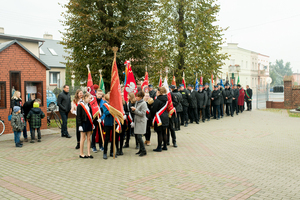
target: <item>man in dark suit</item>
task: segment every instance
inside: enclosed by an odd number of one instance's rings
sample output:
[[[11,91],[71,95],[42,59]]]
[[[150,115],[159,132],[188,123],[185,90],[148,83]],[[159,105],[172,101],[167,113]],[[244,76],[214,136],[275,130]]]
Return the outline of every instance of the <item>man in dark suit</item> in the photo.
[[[200,121],[200,113],[202,110],[202,121],[204,124],[205,120],[205,109],[207,102],[207,95],[205,91],[203,89],[203,85],[201,85],[199,86],[199,90],[196,94],[197,100],[197,109],[198,121]]]
[[[207,100],[208,98],[207,103],[205,109],[205,113],[207,121],[211,120],[210,119],[210,108],[211,102],[212,92],[209,88],[209,84],[207,83],[205,83],[205,89],[204,89],[207,95]]]
[[[190,122],[191,123],[193,123],[194,120],[197,124],[199,124],[197,112],[197,102],[196,93],[198,92],[193,89],[193,85],[189,84],[188,87],[189,94],[188,94],[190,97],[189,106]]]
[[[239,90],[238,88],[237,90],[237,86],[235,83],[234,86],[233,92],[234,94],[232,100],[233,100],[232,102],[233,112],[237,111],[236,112],[236,114],[237,116],[239,112],[238,105]]]
[[[179,92],[181,93],[182,97],[182,103],[183,111],[181,117],[181,125],[184,125],[186,128],[188,125],[188,114],[189,100],[190,96],[188,95],[189,93],[189,91],[185,89],[183,84],[180,84],[179,87]]]
[[[245,97],[247,105],[247,111],[251,111],[252,109],[252,88],[251,90],[248,84],[246,87],[246,89],[245,94],[246,92]]]

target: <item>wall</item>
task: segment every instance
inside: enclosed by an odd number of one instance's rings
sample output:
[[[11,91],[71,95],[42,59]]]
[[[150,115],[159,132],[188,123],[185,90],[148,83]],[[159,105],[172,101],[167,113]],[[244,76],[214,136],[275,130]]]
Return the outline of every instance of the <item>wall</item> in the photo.
[[[61,68],[51,67],[51,70],[48,70],[46,73],[46,84],[47,90],[52,90],[56,88],[57,87],[62,88],[63,86],[64,84],[65,86],[65,68]],[[60,85],[54,86],[56,85],[50,85],[49,78],[50,78],[49,75],[50,72],[60,72]]]
[[[11,106],[10,97],[10,84],[9,71],[21,71],[21,98],[23,99],[23,103],[25,103],[24,98],[25,100],[25,81],[43,81],[43,106],[41,106],[42,111],[46,114],[47,113],[46,106],[46,68],[37,60],[33,57],[17,44],[14,44],[9,47],[0,53],[0,81],[6,81],[6,109],[0,109],[0,115],[5,122],[6,130],[3,134],[12,133],[12,128],[8,120],[8,116],[11,112],[10,104]],[[42,121],[42,125],[41,129],[47,129],[47,120],[45,117]]]

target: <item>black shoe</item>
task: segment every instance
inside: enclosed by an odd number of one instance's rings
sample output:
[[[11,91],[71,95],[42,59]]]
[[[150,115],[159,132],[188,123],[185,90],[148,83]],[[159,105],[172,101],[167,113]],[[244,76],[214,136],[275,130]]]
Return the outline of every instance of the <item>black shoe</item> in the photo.
[[[91,154],[90,156],[86,156],[89,158],[93,159],[94,158]]]
[[[215,117],[212,119],[217,119]]]
[[[184,126],[184,127],[188,127],[188,126],[187,122]]]
[[[162,150],[168,150],[167,147],[163,147]]]
[[[80,147],[80,143],[77,143],[76,147],[75,148],[75,149],[79,149]]]
[[[167,145],[168,146],[171,144],[168,142]]]
[[[234,117],[232,114],[231,117]]]
[[[141,151],[138,151],[136,154],[136,155],[141,154]]]
[[[66,135],[61,135],[61,137],[66,137]]]
[[[68,138],[71,138],[73,136],[70,136],[69,134],[64,137]]]
[[[138,146],[137,144],[135,149],[139,149],[139,144]]]
[[[224,116],[221,116],[222,119]]]
[[[177,145],[175,141],[173,144],[173,147],[177,148]]]
[[[181,123],[181,126],[184,126],[184,123]]]
[[[83,156],[79,155],[79,158],[84,158],[84,159],[89,157],[85,155]]]
[[[111,157],[113,157],[113,153],[111,151],[110,156]],[[115,158],[117,158],[117,155],[115,155]]]
[[[178,131],[180,129],[176,128],[175,127],[175,131]]]
[[[141,157],[147,155],[147,153],[145,152],[143,152],[138,155]]]
[[[196,124],[199,124],[199,122],[196,122]]]
[[[235,114],[238,115],[238,113]]]
[[[122,151],[119,151],[119,156],[120,156],[124,155]]]
[[[122,147],[125,148],[129,148],[129,144],[126,144]]]
[[[204,123],[205,123],[205,120],[201,121]]]
[[[41,142],[41,139],[38,139],[37,142]]]
[[[35,141],[33,140],[31,140],[30,143],[35,143]]]
[[[16,147],[22,147],[23,145],[22,146],[19,142],[18,144],[17,142]]]
[[[210,118],[208,118],[207,121],[210,121]]]
[[[103,154],[103,159],[107,159],[107,154]]]
[[[153,149],[153,151],[157,152],[161,152],[163,150],[161,149],[155,148],[157,149]]]

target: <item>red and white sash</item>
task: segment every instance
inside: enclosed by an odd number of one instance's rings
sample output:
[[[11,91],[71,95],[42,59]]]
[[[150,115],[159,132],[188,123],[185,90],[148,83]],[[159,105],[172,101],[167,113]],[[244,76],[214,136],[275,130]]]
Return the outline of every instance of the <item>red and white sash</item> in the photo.
[[[150,112],[149,108],[147,108],[146,113],[149,114],[150,114]]]
[[[83,102],[80,103],[80,104],[84,110],[90,122],[93,127],[94,128],[92,116],[89,110],[87,110]]]
[[[154,126],[155,122],[157,123],[157,126],[161,126],[162,124],[160,116],[161,116],[166,109],[168,105],[168,103],[167,101],[165,106],[164,106],[156,113],[152,123],[153,123]]]
[[[116,121],[118,125],[116,129],[116,132],[119,133],[121,132],[121,124],[118,118],[115,118]],[[107,109],[109,111],[110,110],[109,107],[108,103],[104,103],[104,105]]]

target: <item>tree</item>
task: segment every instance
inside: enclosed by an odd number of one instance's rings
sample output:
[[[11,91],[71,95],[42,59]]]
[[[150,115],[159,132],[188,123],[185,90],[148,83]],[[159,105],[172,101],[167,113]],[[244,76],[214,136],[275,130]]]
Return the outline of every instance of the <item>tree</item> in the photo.
[[[149,76],[157,82],[158,80],[160,70],[167,66],[175,73],[177,83],[181,83],[183,71],[185,74],[185,78],[187,82],[194,83],[195,79],[195,73],[202,74],[206,83],[209,80],[212,74],[217,75],[221,66],[223,65],[223,61],[228,58],[228,56],[219,52],[222,41],[222,33],[223,29],[214,24],[217,20],[217,15],[220,9],[220,6],[216,4],[216,0],[158,0],[159,4],[159,8],[154,13],[157,18],[155,25],[156,29],[155,36],[155,58],[160,62],[156,62],[152,68],[152,72]],[[172,73],[169,73],[170,77],[171,78]]]
[[[272,79],[271,87],[272,86],[279,85],[283,85],[283,80],[284,76],[291,76],[293,73],[292,69],[290,65],[290,62],[286,62],[284,65],[284,61],[282,59],[280,60],[276,60],[276,61],[273,65],[270,61],[270,65],[269,73],[270,71],[270,76]]]
[[[70,69],[70,66],[67,65],[65,71],[65,84],[69,86],[70,87],[72,87],[72,73]]]
[[[62,44],[70,50],[66,65],[74,72],[79,79],[83,81],[87,79],[88,72],[85,66],[89,63],[93,79],[96,83],[99,79],[98,69],[102,69],[102,73],[106,88],[109,88],[111,77],[111,70],[113,58],[113,52],[111,49],[115,46],[119,48],[117,56],[117,64],[120,75],[124,69],[124,64],[125,60],[131,60],[133,71],[137,77],[143,76],[145,71],[145,66],[150,64],[153,57],[151,54],[153,48],[150,44],[153,37],[153,33],[151,24],[152,16],[151,11],[155,9],[155,4],[156,0],[133,0],[129,1],[125,0],[70,0],[68,4],[64,5],[66,12],[62,14],[66,20],[61,23],[66,27],[64,32],[62,32],[63,36]],[[121,80],[125,77],[120,76]]]

